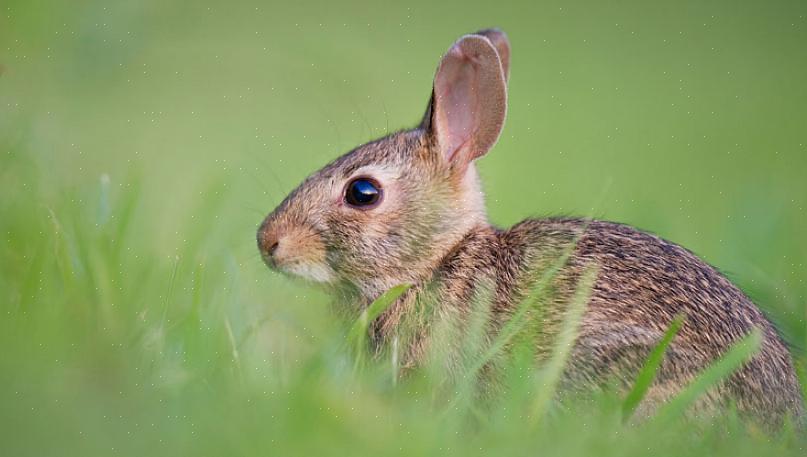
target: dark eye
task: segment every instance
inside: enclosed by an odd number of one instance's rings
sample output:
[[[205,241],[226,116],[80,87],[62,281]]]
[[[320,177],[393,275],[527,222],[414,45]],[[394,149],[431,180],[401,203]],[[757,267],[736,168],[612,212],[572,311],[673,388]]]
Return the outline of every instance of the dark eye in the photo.
[[[345,201],[350,205],[356,207],[370,207],[376,205],[380,200],[382,193],[380,186],[377,182],[369,178],[356,178],[348,184],[345,193]]]

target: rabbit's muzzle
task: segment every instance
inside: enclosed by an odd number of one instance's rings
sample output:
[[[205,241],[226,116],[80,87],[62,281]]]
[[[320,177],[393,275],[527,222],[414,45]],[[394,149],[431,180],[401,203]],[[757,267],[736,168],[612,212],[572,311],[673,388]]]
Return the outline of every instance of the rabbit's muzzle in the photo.
[[[257,242],[259,250],[264,261],[271,269],[321,283],[330,282],[333,278],[333,272],[326,260],[326,247],[321,237],[316,231],[305,225],[284,223],[282,219],[274,218],[270,216],[262,224],[257,233]]]

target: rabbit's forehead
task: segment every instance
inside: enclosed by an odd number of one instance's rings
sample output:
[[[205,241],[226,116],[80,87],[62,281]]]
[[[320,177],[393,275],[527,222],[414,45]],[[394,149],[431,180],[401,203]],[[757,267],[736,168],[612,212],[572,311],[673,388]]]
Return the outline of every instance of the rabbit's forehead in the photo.
[[[394,188],[399,183],[414,175],[420,176],[424,174],[422,167],[418,162],[416,151],[420,144],[419,138],[410,132],[399,132],[390,136],[361,146],[338,158],[307,178],[287,199],[299,202],[293,206],[305,205],[308,210],[312,210],[311,205],[321,202],[331,208],[333,201],[341,196],[347,183],[358,177],[367,177],[376,180],[384,187]]]
[[[360,146],[331,163],[322,170],[329,178],[338,179],[348,179],[361,173],[367,173],[376,169],[379,173],[391,173],[397,169],[400,175],[406,168],[411,168],[415,150],[420,146],[420,137],[412,132],[399,132],[370,143]]]
[[[359,162],[351,164],[334,163],[308,178],[294,193],[294,197],[305,199],[321,199],[322,195],[340,194],[346,184],[356,178],[362,177],[371,178],[377,181],[383,186],[390,185],[404,177],[406,168],[397,163],[372,161],[368,162]],[[326,197],[325,201],[329,201]]]
[[[383,183],[401,178],[402,174],[402,167],[389,164],[369,164],[367,165],[357,167],[344,178],[349,179],[356,177],[371,177]]]
[[[343,166],[330,169],[324,169],[309,180],[309,186],[301,186],[314,189],[327,190],[341,190],[348,182],[360,177],[371,178],[383,184],[398,180],[404,176],[405,172],[402,166],[391,163],[381,163],[376,162],[372,163],[357,164],[347,167]]]
[[[360,176],[367,177],[371,177],[379,181],[401,178],[411,167],[394,157],[389,157],[377,158],[374,160],[368,160],[367,157],[363,157],[358,160],[345,160],[335,162],[321,171],[318,177],[319,182],[328,181],[334,184],[343,184],[344,182]]]

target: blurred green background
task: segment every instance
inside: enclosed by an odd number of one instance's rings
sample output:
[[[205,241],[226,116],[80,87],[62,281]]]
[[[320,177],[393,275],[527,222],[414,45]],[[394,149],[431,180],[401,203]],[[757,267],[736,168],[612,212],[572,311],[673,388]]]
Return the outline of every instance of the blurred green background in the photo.
[[[217,2],[4,0],[0,5],[0,349],[0,455],[108,455],[336,453],[521,452],[517,439],[456,440],[463,432],[433,430],[414,398],[393,400],[383,387],[345,388],[339,332],[322,293],[267,272],[253,245],[256,225],[304,176],[360,143],[417,123],[425,108],[438,58],[459,35],[495,25],[508,32],[513,46],[508,119],[499,145],[479,163],[492,222],[505,227],[532,215],[583,214],[632,224],[686,246],[728,274],[771,316],[802,360],[807,338],[807,236],[807,3],[801,1],[569,2]],[[568,418],[529,438],[549,452],[619,454],[670,451],[669,442],[610,428],[584,427]],[[710,450],[753,454],[766,440],[736,443],[716,438]]]

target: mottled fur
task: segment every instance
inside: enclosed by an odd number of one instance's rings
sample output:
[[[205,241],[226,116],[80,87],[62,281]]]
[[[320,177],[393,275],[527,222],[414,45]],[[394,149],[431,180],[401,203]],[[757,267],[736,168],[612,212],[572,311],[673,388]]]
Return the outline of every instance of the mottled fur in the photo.
[[[699,403],[699,411],[714,411],[732,401],[740,412],[768,423],[780,423],[785,416],[803,416],[802,398],[788,350],[764,316],[736,286],[692,253],[672,243],[622,224],[578,219],[526,220],[505,231],[489,225],[473,159],[485,153],[497,136],[504,118],[486,116],[485,106],[503,107],[509,45],[501,32],[484,31],[489,40],[476,35],[463,37],[447,54],[436,78],[435,94],[422,124],[359,147],[310,176],[265,219],[258,232],[258,246],[270,267],[323,284],[356,309],[361,309],[389,288],[402,283],[415,284],[371,328],[379,345],[405,328],[409,330],[403,365],[412,367],[423,360],[434,320],[464,321],[480,288],[491,291],[491,332],[508,319],[540,275],[571,249],[571,254],[552,280],[552,292],[541,304],[541,335],[536,343],[539,356],[548,351],[583,270],[596,265],[598,273],[564,377],[565,390],[593,389],[616,380],[619,387],[628,388],[647,356],[679,312],[687,319],[672,343],[641,409],[647,412],[679,391],[685,384],[755,327],[765,335],[760,353]],[[365,210],[352,207],[344,202],[345,185],[358,176],[371,176],[381,184],[385,199],[376,207]],[[460,105],[440,106],[457,99],[469,101]],[[426,312],[420,305],[426,301],[437,305]],[[451,117],[462,111],[459,121]]]

